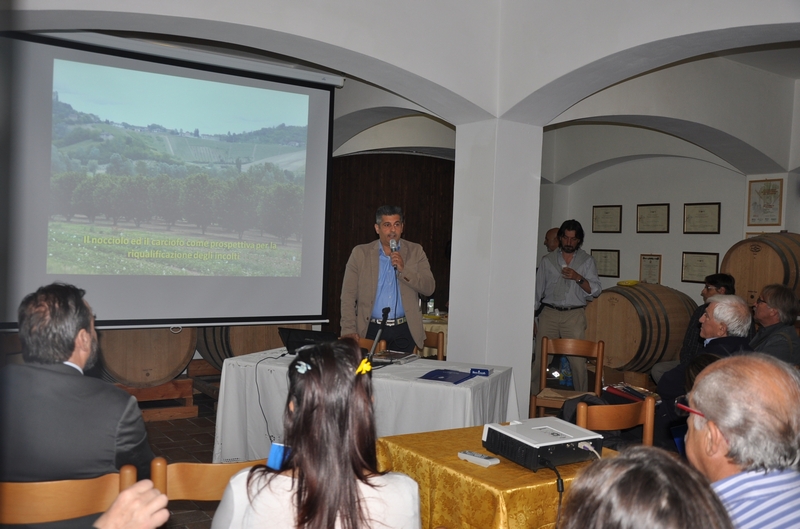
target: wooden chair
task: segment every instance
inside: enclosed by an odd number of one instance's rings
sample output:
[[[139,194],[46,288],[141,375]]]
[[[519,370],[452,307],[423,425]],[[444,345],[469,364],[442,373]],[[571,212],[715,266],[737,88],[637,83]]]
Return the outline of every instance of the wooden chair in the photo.
[[[168,464],[163,457],[155,457],[151,463],[151,479],[158,490],[166,494],[170,501],[176,500],[217,501],[221,500],[226,487],[232,476],[242,469],[264,463],[264,461],[254,461],[230,463],[174,463]]]
[[[374,342],[374,340],[363,338],[359,338],[358,342],[360,348],[365,349],[368,351],[371,349]],[[380,340],[375,350],[375,354],[387,350],[387,342],[384,340]]]
[[[444,361],[444,332],[435,332],[425,331],[426,337],[424,341],[423,347],[430,348],[435,348],[437,351],[437,360]],[[414,351],[416,355],[421,355],[421,351],[415,347]]]
[[[582,392],[563,390],[558,390],[559,395],[554,395],[553,390],[549,390],[545,387],[546,379],[546,372],[549,361],[548,356],[558,354],[570,356],[577,356],[595,359],[597,367],[595,371],[595,377],[594,384],[589,386],[591,392],[598,396],[601,392],[602,382],[604,345],[603,341],[594,342],[586,340],[574,339],[549,339],[544,336],[542,344],[542,353],[540,377],[540,394],[530,397],[529,417],[539,417],[543,415],[545,408],[553,408],[560,409],[563,405],[564,401],[575,396],[580,396]]]
[[[622,430],[643,424],[643,445],[652,446],[653,442],[655,407],[656,403],[654,397],[648,396],[642,401],[628,404],[606,405],[594,405],[590,406],[583,402],[578,403],[577,410],[576,425],[594,431]]]
[[[0,482],[0,525],[13,524],[35,524],[61,521],[104,512],[109,508],[121,491],[136,483],[136,468],[132,465],[124,465],[119,473],[110,473],[96,478],[40,482]]]

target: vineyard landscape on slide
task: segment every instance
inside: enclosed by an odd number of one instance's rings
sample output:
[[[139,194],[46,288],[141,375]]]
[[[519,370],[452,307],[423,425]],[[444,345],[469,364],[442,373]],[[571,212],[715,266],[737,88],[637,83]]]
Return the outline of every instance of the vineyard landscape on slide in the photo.
[[[48,223],[47,274],[152,275],[300,277],[301,271],[302,224],[308,133],[308,96],[294,93],[62,60],[55,60],[53,74],[50,218]]]

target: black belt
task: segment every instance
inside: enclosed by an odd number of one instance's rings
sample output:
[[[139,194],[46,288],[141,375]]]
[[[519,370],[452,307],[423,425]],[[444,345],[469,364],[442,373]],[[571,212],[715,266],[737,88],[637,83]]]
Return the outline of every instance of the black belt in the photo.
[[[541,303],[541,305],[561,312],[575,310],[580,309],[584,309],[585,307],[584,306],[566,307],[560,307],[554,306],[550,304],[545,303]]]
[[[401,317],[396,319],[386,319],[386,326],[394,326],[403,324],[407,322],[407,317]],[[370,322],[378,324],[381,324],[381,319],[371,318]]]

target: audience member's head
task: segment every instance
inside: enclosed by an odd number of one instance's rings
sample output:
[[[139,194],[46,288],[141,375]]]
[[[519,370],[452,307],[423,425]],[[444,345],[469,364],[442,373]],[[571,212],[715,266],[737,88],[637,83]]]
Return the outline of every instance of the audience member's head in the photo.
[[[749,307],[743,299],[734,295],[716,295],[707,299],[708,306],[704,314],[701,318],[701,329],[700,336],[705,339],[729,336],[744,337],[748,336],[752,321],[752,315]]]
[[[367,478],[378,473],[370,364],[361,357],[361,350],[353,339],[343,339],[335,342],[307,346],[299,349],[288,369],[289,392],[284,414],[284,439],[289,451],[280,470],[292,470],[297,492],[297,520],[306,522],[301,526],[332,527],[338,516],[350,521],[360,519],[363,507],[358,498],[357,479],[367,483]],[[265,473],[265,467],[256,467],[250,478]]]
[[[728,357],[713,363],[700,373],[688,398],[692,409],[686,440],[686,453],[691,463],[712,482],[743,471],[758,470],[778,470],[796,467],[800,461],[800,377],[796,368],[765,354],[753,353],[746,355]]]
[[[785,285],[779,284],[771,284],[763,288],[754,308],[755,320],[764,327],[778,323],[793,325],[798,317],[798,300],[793,290]]]
[[[714,529],[732,529],[732,524],[724,507],[703,476],[677,458],[658,448],[639,446],[622,451],[618,456],[597,461],[588,466],[575,480],[567,494],[558,529],[684,529],[690,527]]]
[[[52,364],[61,363],[70,359],[76,347],[76,341],[80,335],[90,340],[93,352],[86,367],[90,367],[96,358],[97,342],[93,327],[93,318],[91,309],[83,298],[85,291],[74,286],[60,283],[54,283],[40,288],[23,299],[18,310],[19,337],[22,345],[23,358],[28,362],[43,364]]]
[[[710,296],[719,294],[724,295],[735,295],[735,279],[731,275],[723,273],[710,274],[704,278],[704,288],[701,294],[705,300]]]

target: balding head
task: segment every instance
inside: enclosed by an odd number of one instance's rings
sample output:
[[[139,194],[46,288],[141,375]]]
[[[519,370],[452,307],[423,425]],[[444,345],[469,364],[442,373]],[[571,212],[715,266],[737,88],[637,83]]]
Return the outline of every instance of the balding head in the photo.
[[[551,252],[558,248],[559,246],[558,234],[559,228],[552,228],[547,231],[545,236],[544,243],[546,247],[548,252]]]
[[[800,461],[800,377],[794,367],[771,356],[756,353],[726,358],[713,363],[698,376],[690,396],[691,405],[704,414],[705,418],[693,414],[692,419],[694,430],[699,431],[715,425],[727,445],[727,453],[721,455],[740,471],[759,470],[777,470],[795,467]]]

